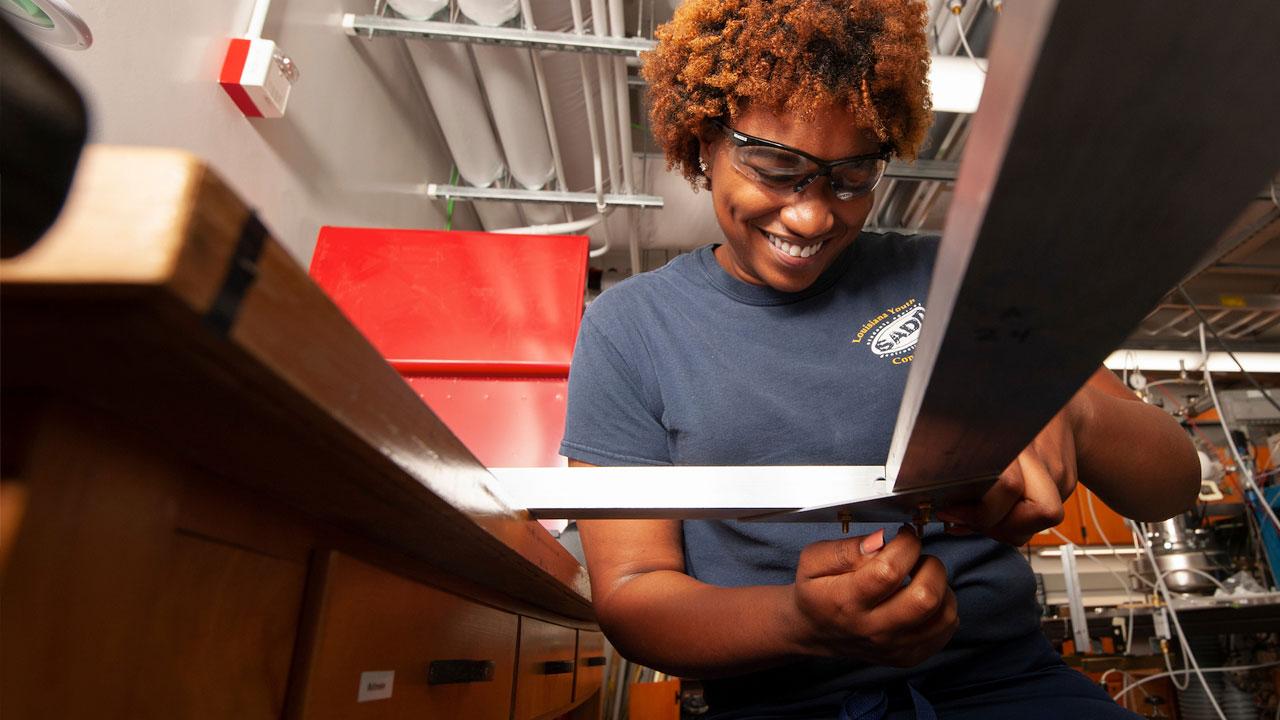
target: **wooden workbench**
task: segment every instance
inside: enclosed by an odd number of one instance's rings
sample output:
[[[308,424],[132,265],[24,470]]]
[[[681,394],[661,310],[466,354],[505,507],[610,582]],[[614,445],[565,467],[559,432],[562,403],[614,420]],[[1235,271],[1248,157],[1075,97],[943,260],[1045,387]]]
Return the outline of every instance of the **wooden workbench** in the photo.
[[[0,345],[3,353],[0,644],[0,713],[6,718],[337,718],[465,717],[527,720],[576,710],[575,718],[598,714],[603,642],[593,619],[585,570],[538,525],[511,509],[482,467],[251,216],[248,208],[201,161],[180,151],[154,149],[90,148],[59,222],[31,251],[0,263]]]

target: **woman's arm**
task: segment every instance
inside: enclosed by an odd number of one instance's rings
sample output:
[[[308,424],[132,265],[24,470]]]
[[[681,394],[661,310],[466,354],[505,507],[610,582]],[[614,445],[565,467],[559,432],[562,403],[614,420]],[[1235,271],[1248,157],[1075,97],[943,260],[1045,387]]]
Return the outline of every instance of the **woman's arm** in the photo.
[[[1197,453],[1186,433],[1175,419],[1161,409],[1143,402],[1126,389],[1113,373],[1103,368],[1096,373],[1072,402],[1078,477],[1109,506],[1126,517],[1142,521],[1163,520],[1188,509],[1194,504],[1200,485],[1200,468]]]
[[[1014,545],[1022,545],[1035,533],[1058,524],[1064,516],[1063,501],[1074,489],[1078,478],[1112,508],[1129,518],[1144,521],[1162,520],[1190,508],[1199,489],[1199,462],[1194,447],[1175,419],[1160,409],[1144,403],[1127,391],[1109,370],[1100,369],[1004,472],[979,502],[947,507],[938,517]]]
[[[592,586],[593,602],[602,630],[625,657],[675,675],[704,678],[744,673],[812,656],[846,656],[882,664],[913,666],[942,649],[958,625],[955,597],[946,583],[946,570],[936,558],[920,555],[920,541],[909,531],[884,544],[883,533],[813,544],[802,552],[795,584],[726,588],[702,583],[685,574],[679,521],[657,520],[579,521]]]

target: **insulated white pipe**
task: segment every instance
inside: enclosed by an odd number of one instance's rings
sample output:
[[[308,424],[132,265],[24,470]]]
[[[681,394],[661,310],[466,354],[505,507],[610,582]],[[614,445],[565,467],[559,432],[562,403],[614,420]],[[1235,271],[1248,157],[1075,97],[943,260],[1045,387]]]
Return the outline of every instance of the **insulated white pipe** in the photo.
[[[560,151],[555,122],[551,109],[545,72],[543,68],[541,52],[537,50],[530,50],[529,54],[537,86],[539,102],[543,113],[543,118],[552,158],[556,189],[567,190],[564,167]],[[525,29],[536,30],[531,0],[520,0],[521,12]],[[559,210],[565,221],[572,221],[572,215],[567,205],[562,205]]]
[[[460,175],[469,185],[486,188],[502,176],[505,167],[497,141],[490,128],[488,118],[465,46],[459,44],[408,40],[406,44],[422,81]]]
[[[530,119],[541,117],[542,113],[537,93],[537,84],[532,65],[525,50],[491,45],[474,45],[472,49],[511,175],[522,186],[528,189],[539,189],[545,186],[555,173],[554,166],[544,124]]]
[[[593,156],[594,181],[597,199],[596,203],[598,214],[604,217],[607,207],[604,200],[603,177],[599,136],[592,93],[588,76],[586,58],[579,55],[579,65],[584,94],[584,104],[587,114],[589,132]],[[582,35],[585,30],[579,0],[570,0],[575,33]],[[589,251],[589,257],[599,257],[610,250],[610,238],[608,232],[608,223],[606,218],[600,225],[604,238],[604,245],[597,250]]]
[[[603,117],[608,173],[612,192],[619,192],[621,185],[617,169],[619,162],[618,136],[616,123],[617,111],[614,101],[616,97],[610,60],[602,56],[597,56],[597,70],[601,91],[601,108]],[[591,0],[593,26],[594,34],[603,37],[608,35],[608,13],[605,0]]]
[[[528,189],[542,189],[557,174],[556,165],[549,140],[545,112],[539,92],[544,86],[527,50],[489,45],[475,45],[472,50],[510,173],[517,183]],[[487,26],[500,26],[513,20],[521,7],[520,0],[459,0],[459,10],[474,22]],[[565,218],[565,210],[552,205],[527,204],[521,207],[522,213],[535,224],[545,224]],[[530,118],[544,116],[544,123],[530,122]]]
[[[635,188],[633,180],[631,128],[630,96],[627,80],[627,70],[625,60],[621,57],[614,57],[613,61],[615,96],[619,142],[620,157],[623,173],[623,192],[628,193],[634,192]],[[609,0],[609,23],[611,36],[622,38],[625,34],[623,7],[622,0]]]
[[[498,234],[576,234],[586,230],[600,223],[606,216],[601,213],[584,219],[568,222],[552,224],[535,225],[519,228],[510,228],[493,231]]]
[[[519,0],[457,0],[458,9],[467,17],[477,24],[490,27],[498,27],[514,19],[519,11]]]
[[[473,202],[473,207],[484,229],[491,232],[495,232],[501,229],[522,226],[528,224],[521,214],[520,210],[515,203],[507,202]]]
[[[619,152],[623,177],[623,193],[630,193],[636,191],[633,176],[633,158],[629,86],[627,82],[627,67],[624,58],[618,57],[613,59],[616,118],[619,135]],[[631,271],[633,275],[642,271],[643,267],[639,245],[632,220],[634,214],[628,209],[623,212],[624,225],[627,241]],[[609,0],[609,23],[611,36],[622,38],[625,34],[625,23],[622,0]]]
[[[422,21],[429,20],[448,5],[448,0],[388,0],[388,3],[396,13],[408,19]]]

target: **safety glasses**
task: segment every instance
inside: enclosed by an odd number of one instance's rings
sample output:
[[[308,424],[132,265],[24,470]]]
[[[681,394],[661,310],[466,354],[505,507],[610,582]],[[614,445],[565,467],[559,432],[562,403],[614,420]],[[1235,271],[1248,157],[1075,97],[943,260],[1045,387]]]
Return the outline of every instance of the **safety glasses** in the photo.
[[[789,190],[799,193],[820,177],[827,177],[837,200],[844,201],[867,195],[877,186],[887,167],[891,149],[884,147],[878,152],[831,161],[825,161],[792,147],[739,132],[716,120],[715,125],[723,131],[731,142],[730,159],[736,169],[763,187],[773,190]]]

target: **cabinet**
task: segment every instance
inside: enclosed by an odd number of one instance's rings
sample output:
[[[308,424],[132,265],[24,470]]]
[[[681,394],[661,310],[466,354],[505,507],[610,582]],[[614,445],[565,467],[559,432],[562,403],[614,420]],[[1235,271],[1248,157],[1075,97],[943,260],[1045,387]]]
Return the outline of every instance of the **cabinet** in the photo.
[[[449,717],[455,713],[479,720],[508,720],[516,656],[518,616],[475,603],[363,563],[341,553],[330,552],[321,559],[321,588],[314,602],[312,639],[296,676],[303,689],[295,717],[305,720],[423,718]]]
[[[595,630],[586,572],[544,529],[504,503],[486,470],[278,244],[264,235],[246,206],[203,162],[179,150],[87,148],[61,218],[32,250],[0,261],[0,346],[4,347],[0,428],[0,523],[0,718],[432,718],[511,717],[521,637],[532,668],[544,671],[524,684],[527,716],[584,712],[600,704],[573,700],[576,632]]]
[[[573,699],[576,634],[575,630],[532,618],[521,618],[519,660],[513,716],[513,720],[533,720],[546,717],[558,708],[569,705]]]
[[[604,636],[600,632],[581,629],[578,633],[577,664],[573,697],[576,702],[589,696],[600,688],[603,678],[606,661],[604,650]]]

